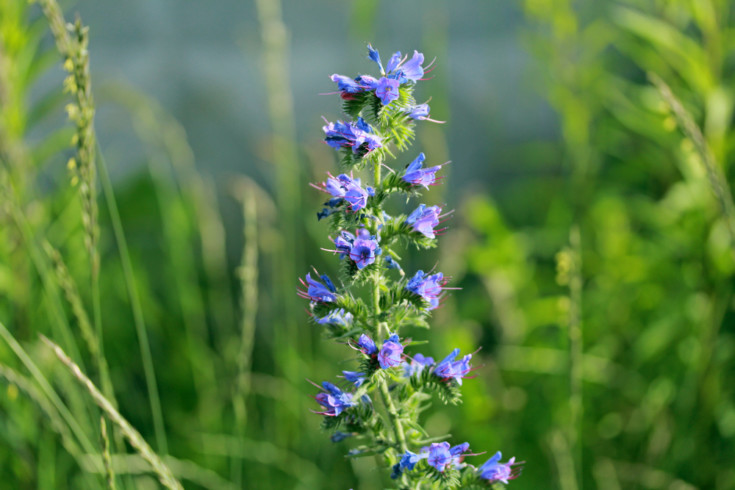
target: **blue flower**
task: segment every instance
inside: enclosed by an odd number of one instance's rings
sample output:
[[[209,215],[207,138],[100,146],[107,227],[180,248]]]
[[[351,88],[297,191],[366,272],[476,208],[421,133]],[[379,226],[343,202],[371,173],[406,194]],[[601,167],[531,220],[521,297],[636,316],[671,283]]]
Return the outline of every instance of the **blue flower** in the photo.
[[[470,364],[472,354],[467,354],[460,361],[455,361],[455,359],[459,354],[460,350],[456,347],[451,353],[434,368],[434,374],[446,381],[452,379],[456,380],[459,385],[462,385],[462,378],[471,371]]]
[[[402,362],[403,347],[397,334],[392,334],[388,340],[384,342],[378,355],[378,360],[382,369],[388,369],[388,368],[400,365]]]
[[[377,348],[374,342],[370,337],[365,334],[361,334],[358,340],[357,345],[362,352],[367,355],[373,355],[377,353]]]
[[[437,180],[436,173],[441,169],[442,165],[438,165],[430,168],[422,168],[425,157],[423,153],[420,153],[416,159],[408,165],[404,174],[401,178],[406,182],[418,186],[422,186],[428,189],[428,186],[435,184]]]
[[[391,475],[391,479],[397,479],[405,470],[409,471],[413,470],[418,462],[422,459],[426,459],[428,456],[428,452],[422,452],[418,454],[414,453],[409,450],[405,450],[407,451],[402,455],[401,459],[398,463],[393,466],[393,471]]]
[[[402,56],[401,52],[397,52],[392,55],[386,67],[385,73],[387,77],[399,80],[401,84],[409,81],[416,82],[424,76],[425,71],[422,65],[424,61],[424,55],[415,50],[413,56],[408,62]]]
[[[399,263],[389,255],[386,255],[384,259],[386,267],[389,269],[396,269],[400,271],[402,271],[402,269]]]
[[[502,456],[500,450],[481,466],[478,469],[481,478],[494,482],[499,481],[507,485],[509,480],[517,478],[520,474],[520,468],[516,472],[512,467],[523,463],[515,463],[515,457],[512,457],[507,463],[499,463]]]
[[[325,182],[318,185],[312,184],[313,187],[326,192],[334,197],[325,204],[331,208],[337,206],[342,200],[346,201],[353,211],[358,211],[364,208],[367,204],[368,197],[373,196],[375,192],[373,188],[369,186],[364,189],[361,185],[361,180],[345,174],[340,174],[337,178],[328,173],[329,176]],[[333,212],[325,208],[320,214],[327,216]]]
[[[343,94],[344,99],[344,94],[352,94],[361,92],[366,89],[356,80],[349,77],[337,74],[333,74],[330,78],[332,81],[338,84],[338,88]]]
[[[412,119],[417,120],[424,120],[429,118],[430,108],[427,102],[422,104],[419,104],[410,108],[406,110],[407,115]]]
[[[298,290],[298,294],[303,298],[316,302],[334,302],[337,297],[335,286],[326,274],[322,275],[321,278],[324,282],[324,285],[318,281],[311,278],[310,273],[306,273],[306,282],[300,280],[303,286],[307,287],[306,291],[302,290]]]
[[[383,105],[387,105],[399,97],[399,88],[400,84],[399,80],[384,77],[379,80],[378,85],[375,91],[375,95],[380,99]]]
[[[317,318],[316,320],[318,324],[327,324],[336,325],[344,327],[349,327],[352,323],[353,319],[353,315],[342,308],[330,311],[327,315],[321,318]]]
[[[360,387],[366,380],[365,374],[361,372],[346,371],[342,371],[345,379],[355,385],[355,387]]]
[[[356,237],[352,233],[342,230],[337,237],[333,240],[337,251],[342,259],[349,256],[351,250]]]
[[[329,216],[335,212],[335,209],[323,208],[321,212],[317,212],[317,216],[318,220],[320,220],[324,218]]]
[[[455,446],[450,449],[450,454],[452,455],[452,459],[451,463],[454,467],[458,469],[464,466],[462,462],[464,458],[465,453],[469,452],[469,444],[470,443],[466,442]]]
[[[368,50],[368,57],[373,61],[379,65],[381,73],[384,73],[384,71],[380,58],[379,52],[370,45],[372,44],[367,44]]]
[[[362,228],[357,231],[357,236],[352,243],[349,253],[349,257],[354,261],[358,269],[362,269],[367,266],[375,262],[377,255],[380,255],[381,251],[377,241],[376,237],[370,235],[369,231],[364,228]]]
[[[387,72],[390,73],[394,73],[401,63],[402,59],[402,55],[400,51],[394,53],[391,57],[387,66]]]
[[[447,466],[452,466],[459,469],[464,455],[469,449],[469,443],[463,443],[450,448],[449,442],[432,443],[428,448],[422,448],[422,452],[428,451],[428,464],[436,469],[440,472],[444,472]]]
[[[427,208],[424,204],[420,204],[406,219],[406,223],[410,224],[416,232],[420,233],[427,237],[432,239],[435,238],[435,232],[434,228],[439,225],[440,221],[439,219],[441,211],[441,207],[437,206],[432,206]]]
[[[450,444],[447,442],[442,442],[440,443],[433,443],[428,449],[428,456],[427,460],[428,464],[440,472],[444,471],[447,465],[449,465],[452,460],[452,455],[450,452]]]
[[[439,304],[439,299],[443,288],[442,287],[446,282],[443,277],[443,273],[438,273],[428,276],[420,269],[408,282],[405,289],[421,297],[429,303],[429,311],[437,308]]]
[[[320,393],[315,396],[316,401],[326,409],[325,411],[316,413],[329,416],[336,416],[343,412],[346,409],[357,405],[352,399],[352,394],[343,391],[333,384],[326,381],[321,384],[324,392]]]
[[[375,90],[379,83],[377,79],[371,76],[367,75],[360,75],[354,80],[367,90]]]
[[[336,431],[330,438],[333,443],[337,443],[342,441],[347,438],[351,437],[355,434],[353,433],[347,433],[339,431]]]
[[[351,100],[355,98],[355,94],[361,93],[367,91],[371,91],[376,89],[378,85],[378,80],[368,75],[360,75],[354,78],[338,74],[334,74],[329,77],[333,82],[337,83],[341,98],[345,100]]]
[[[360,116],[356,122],[330,122],[322,128],[325,133],[325,142],[330,146],[336,149],[345,148],[351,148],[353,153],[361,157],[370,152],[382,146],[382,139],[373,133],[372,129]]]
[[[423,371],[424,368],[430,366],[434,364],[434,359],[431,357],[426,357],[422,354],[418,353],[413,356],[413,358],[410,363],[404,362],[403,364],[405,377],[410,377]]]

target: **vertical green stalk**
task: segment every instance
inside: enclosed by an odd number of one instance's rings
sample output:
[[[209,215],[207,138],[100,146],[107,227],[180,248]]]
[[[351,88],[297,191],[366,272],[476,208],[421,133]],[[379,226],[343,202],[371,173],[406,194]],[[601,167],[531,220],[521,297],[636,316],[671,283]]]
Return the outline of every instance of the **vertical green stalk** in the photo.
[[[105,469],[107,484],[109,490],[116,490],[115,476],[112,465],[110,450],[110,440],[107,433],[107,427],[104,416],[100,416],[100,430],[102,445],[103,447],[102,458]]]
[[[570,231],[570,242],[571,268],[569,282],[570,301],[569,320],[569,342],[570,410],[569,442],[576,473],[580,488],[584,487],[582,478],[583,460],[583,450],[581,437],[583,433],[583,403],[582,380],[583,358],[582,317],[582,262],[580,229],[575,224]]]
[[[102,386],[107,397],[116,405],[116,401],[104,351],[99,275],[100,275],[99,236],[97,191],[96,134],[94,127],[95,106],[91,88],[91,78],[89,70],[88,28],[83,26],[78,18],[72,27],[66,25],[62,10],[56,0],[41,0],[41,5],[54,37],[58,51],[65,58],[64,67],[69,74],[64,83],[65,90],[73,95],[74,103],[67,106],[68,117],[77,125],[73,141],[76,147],[76,159],[70,160],[70,167],[79,173],[79,193],[82,204],[82,220],[85,232],[84,244],[89,256],[90,274],[90,285],[92,301],[93,321],[96,333],[96,346],[91,350],[98,369]]]
[[[247,406],[246,402],[250,389],[251,380],[250,376],[258,303],[258,232],[257,225],[258,215],[256,195],[257,186],[252,182],[248,181],[243,187],[241,196],[244,222],[244,244],[241,264],[238,270],[238,276],[241,286],[241,344],[237,361],[237,374],[235,392],[233,396],[233,407],[235,414],[238,435],[243,438],[246,434],[247,420]],[[238,456],[234,456],[232,461],[233,467],[233,482],[238,487],[242,486],[242,459]]]
[[[160,400],[157,386],[153,362],[144,321],[143,313],[132,265],[123,228],[116,201],[112,184],[107,169],[106,163],[103,154],[99,151],[99,173],[103,191],[108,207],[115,237],[118,247],[127,290],[131,304],[135,328],[138,339],[154,427],[157,449],[164,455],[168,453],[167,443]]]
[[[280,237],[277,260],[275,264],[276,276],[273,281],[279,321],[274,324],[274,339],[276,363],[282,371],[284,377],[294,384],[301,382],[303,378],[299,368],[300,354],[309,352],[309,338],[302,329],[298,329],[295,316],[296,309],[295,304],[296,298],[285,285],[293,283],[296,263],[303,263],[297,232],[301,227],[297,214],[301,206],[300,171],[295,143],[296,139],[295,121],[288,65],[289,56],[288,45],[289,37],[288,30],[282,19],[282,4],[280,0],[256,0],[255,4],[259,21],[263,46],[263,72],[267,89],[267,100],[271,131],[271,152],[276,174],[275,189]],[[292,433],[297,430],[298,422],[285,412],[285,408],[280,404],[275,407],[275,413],[278,419],[275,429],[275,442],[286,447],[293,445]],[[291,390],[289,403],[293,406],[303,406],[303,399]]]
[[[220,404],[212,403],[214,397],[210,396],[216,388],[215,364],[209,361],[213,356],[208,347],[208,342],[204,301],[198,290],[190,292],[186,288],[196,287],[197,281],[196,260],[191,251],[191,247],[182,245],[189,243],[188,223],[180,218],[186,212],[180,212],[185,206],[168,174],[163,168],[162,158],[152,155],[149,168],[155,188],[156,199],[158,203],[162,229],[168,251],[170,276],[170,281],[174,283],[175,296],[182,319],[186,350],[186,355],[197,400],[198,419],[202,427],[206,427],[208,420],[221,420]]]
[[[396,441],[400,449],[401,454],[405,453],[408,449],[405,433],[404,429],[389,390],[385,377],[381,377],[378,384],[380,393],[388,414],[389,421],[394,433]],[[380,289],[382,278],[381,261],[377,261],[378,269],[374,274],[373,279],[373,308],[377,324],[375,329],[379,339],[383,339],[387,337],[389,333],[387,324],[378,320],[381,314],[380,299]],[[374,164],[373,171],[374,181],[373,185],[377,188],[381,182],[381,168],[382,162],[379,158]],[[403,473],[400,478],[405,485],[406,477]],[[380,230],[377,230],[377,234],[380,235]]]

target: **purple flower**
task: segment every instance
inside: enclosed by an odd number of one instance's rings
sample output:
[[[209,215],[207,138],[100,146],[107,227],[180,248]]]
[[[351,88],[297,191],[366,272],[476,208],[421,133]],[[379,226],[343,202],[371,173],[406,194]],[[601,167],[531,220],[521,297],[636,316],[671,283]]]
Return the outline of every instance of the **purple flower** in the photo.
[[[355,241],[355,237],[352,233],[342,230],[337,237],[333,240],[337,251],[342,259],[349,256],[351,250],[354,242]]]
[[[343,98],[347,98],[344,95],[358,93],[364,91],[365,89],[358,81],[349,77],[337,74],[333,74],[330,78],[332,81],[338,84],[338,88],[342,94]]]
[[[329,176],[325,182],[318,185],[312,184],[313,187],[326,192],[334,197],[325,204],[331,207],[338,205],[344,199],[353,211],[358,211],[364,208],[367,204],[368,197],[373,196],[375,192],[373,188],[368,186],[364,189],[361,185],[361,180],[345,174],[340,174],[337,178],[328,173]],[[333,212],[325,208],[321,214],[327,216]]]
[[[398,80],[402,83],[409,81],[416,82],[424,76],[425,71],[422,65],[424,61],[424,55],[415,50],[413,56],[408,62],[402,55],[401,52],[397,52],[392,55],[386,67],[386,76]]]
[[[370,152],[382,146],[382,142],[381,138],[374,134],[371,127],[359,116],[356,122],[328,122],[323,128],[325,135],[325,142],[330,146],[336,149],[345,148],[351,148],[353,153],[361,157]]]
[[[424,55],[415,50],[413,57],[407,62],[403,63],[400,67],[402,73],[404,77],[411,81],[415,82],[422,78],[424,74],[424,69],[421,65],[423,64],[424,60]]]
[[[357,404],[352,399],[352,394],[343,391],[333,384],[325,381],[322,385],[324,392],[320,393],[315,396],[316,401],[327,410],[318,413],[323,415],[332,416],[336,416],[346,409]]]
[[[470,364],[472,354],[467,354],[460,361],[455,361],[455,359],[459,354],[460,350],[456,347],[451,353],[434,368],[434,374],[446,381],[452,379],[456,380],[459,385],[462,385],[462,378],[471,371]]]
[[[452,455],[450,452],[450,444],[447,442],[442,442],[440,443],[433,443],[428,449],[428,456],[427,461],[429,465],[441,472],[445,470],[446,466],[450,464],[452,460]]]
[[[427,448],[422,449],[423,452],[428,450],[428,464],[441,472],[445,470],[447,466],[452,466],[459,469],[464,455],[469,449],[469,443],[463,443],[450,448],[450,444],[446,441],[441,443],[434,443]]]
[[[379,80],[378,85],[375,91],[375,95],[380,99],[383,105],[387,105],[399,97],[399,88],[400,84],[399,80],[384,77]]]
[[[415,294],[420,296],[430,304],[429,311],[437,308],[439,304],[439,298],[443,289],[442,287],[446,282],[443,277],[443,273],[438,273],[428,276],[420,269],[408,282],[404,288]]]
[[[337,297],[335,286],[326,274],[321,275],[321,279],[324,281],[324,285],[318,281],[311,278],[310,273],[307,273],[306,278],[306,282],[300,279],[303,286],[307,287],[306,291],[299,289],[298,293],[300,297],[316,302],[322,302],[322,303],[335,301]]]
[[[426,357],[420,353],[416,353],[410,363],[404,362],[403,364],[405,377],[410,377],[423,371],[424,367],[430,366],[434,364],[434,359],[431,357]]]
[[[398,68],[401,63],[402,59],[402,55],[400,51],[394,53],[391,57],[387,66],[387,72],[389,73],[393,73]]]
[[[342,75],[334,74],[329,77],[333,82],[337,83],[341,98],[345,100],[350,100],[355,98],[355,94],[376,89],[378,85],[378,80],[373,77],[366,75],[360,75],[354,78],[355,79]]]
[[[353,320],[353,315],[342,308],[330,311],[327,315],[321,318],[317,318],[316,320],[318,324],[326,324],[337,325],[347,327],[351,325]]]
[[[417,120],[425,120],[429,118],[430,108],[427,102],[422,104],[419,104],[410,108],[406,110],[407,115],[412,119]]]
[[[438,165],[430,168],[422,168],[425,157],[423,153],[420,153],[416,159],[408,165],[404,174],[401,179],[409,183],[418,186],[422,186],[428,189],[428,186],[435,184],[437,180],[436,173],[441,169],[442,165]]]
[[[416,232],[420,233],[427,237],[432,239],[435,238],[435,232],[434,228],[439,225],[440,221],[441,206],[432,206],[427,208],[424,204],[420,204],[406,219],[406,223],[410,224]]]
[[[374,191],[372,187],[368,187],[365,189],[359,186],[359,179],[356,179],[357,185],[348,186],[347,190],[344,196],[344,198],[349,204],[353,211],[360,210],[366,206],[368,197],[374,195]]]
[[[367,266],[375,262],[377,255],[380,255],[381,251],[377,241],[376,237],[370,235],[369,231],[365,228],[357,229],[357,236],[352,243],[349,252],[349,256],[355,263],[358,269],[362,269]]]
[[[342,371],[345,379],[355,385],[355,387],[360,387],[366,380],[365,374],[361,372],[346,371]]]
[[[388,340],[384,342],[378,355],[378,360],[381,368],[386,369],[400,365],[402,362],[403,347],[397,334],[394,334],[390,336]]]
[[[520,474],[520,469],[515,469],[511,467],[523,464],[520,462],[516,464],[514,456],[507,463],[499,463],[502,456],[500,450],[498,452],[482,465],[478,469],[481,478],[488,480],[491,482],[499,481],[507,485],[509,480],[517,478]]]
[[[407,450],[402,456],[400,462],[393,466],[393,471],[391,475],[391,479],[396,479],[400,477],[404,470],[410,471],[414,469],[417,463],[422,459],[426,459],[428,456],[428,452],[423,451],[418,454],[412,452]]]
[[[370,337],[365,334],[361,334],[358,340],[357,345],[362,352],[367,355],[373,355],[377,353],[377,348],[374,342]]]
[[[367,90],[375,90],[379,83],[377,79],[371,76],[367,75],[360,75],[354,79],[357,82]]]
[[[469,444],[470,443],[466,442],[455,446],[450,449],[450,454],[452,455],[452,459],[451,464],[456,468],[460,468],[464,466],[462,462],[464,458],[465,453],[469,452]]]

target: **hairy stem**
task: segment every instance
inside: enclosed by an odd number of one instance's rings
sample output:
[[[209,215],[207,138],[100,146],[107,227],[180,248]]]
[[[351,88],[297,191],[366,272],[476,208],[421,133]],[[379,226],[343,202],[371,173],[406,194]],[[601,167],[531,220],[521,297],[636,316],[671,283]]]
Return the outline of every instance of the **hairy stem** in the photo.
[[[384,378],[379,383],[379,389],[388,412],[390,420],[392,424],[397,443],[398,443],[402,453],[405,453],[408,449],[404,430],[391,396],[388,389],[387,383]]]
[[[378,385],[385,406],[395,435],[396,441],[400,447],[401,453],[405,453],[408,449],[404,430],[394,403],[389,391],[387,383],[385,379],[381,378]],[[374,312],[377,318],[381,314],[380,301],[380,285],[382,274],[380,268],[374,276],[373,293],[373,302]],[[381,176],[381,164],[378,160],[374,165],[374,184],[376,187],[380,184]],[[383,322],[378,322],[377,327],[378,334],[381,339],[386,337],[388,333],[387,325]]]

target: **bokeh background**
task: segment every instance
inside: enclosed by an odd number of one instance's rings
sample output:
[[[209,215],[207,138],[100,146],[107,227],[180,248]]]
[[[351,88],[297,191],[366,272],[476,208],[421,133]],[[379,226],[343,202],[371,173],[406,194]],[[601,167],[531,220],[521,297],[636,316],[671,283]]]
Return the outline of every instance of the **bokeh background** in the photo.
[[[394,164],[399,168],[423,150],[432,164],[450,160],[444,182],[424,198],[456,210],[449,229],[432,253],[407,254],[404,269],[439,267],[458,287],[432,319],[432,330],[414,335],[431,341],[427,353],[442,358],[447,344],[471,351],[479,345],[477,378],[465,383],[462,406],[436,406],[423,417],[428,431],[526,461],[524,472],[510,487],[521,489],[735,489],[735,344],[732,182],[735,20],[727,0],[527,0],[518,2],[277,0],[198,2],[155,0],[109,3],[84,0],[63,5],[68,21],[79,15],[89,30],[89,52],[101,165],[110,173],[110,189],[98,185],[101,319],[109,377],[119,409],[189,488],[383,488],[390,483],[372,460],[347,460],[348,441],[333,445],[320,429],[310,380],[331,379],[351,355],[322,339],[295,294],[297,279],[313,266],[335,273],[335,258],[319,250],[328,244],[326,226],[315,219],[324,196],[307,186],[337,168],[335,153],[321,142],[322,115],[333,121],[341,112],[328,75],[374,72],[365,49],[369,41],[387,58],[393,51],[421,51],[438,66],[416,91],[419,101],[431,98],[432,116],[447,124],[420,124],[414,149]],[[0,0],[0,156],[3,168],[0,220],[0,321],[7,328],[0,346],[0,477],[14,488],[99,488],[105,485],[93,456],[68,454],[69,422],[14,345],[22,349],[99,452],[99,411],[39,338],[39,332],[59,343],[99,384],[102,380],[83,335],[81,308],[91,317],[94,302],[77,181],[67,167],[74,128],[66,120],[62,62],[41,7],[17,0]],[[124,488],[157,488],[148,466],[113,435],[113,465]],[[149,344],[160,409],[152,402],[140,332]],[[660,79],[673,95],[665,98],[652,80]]]

